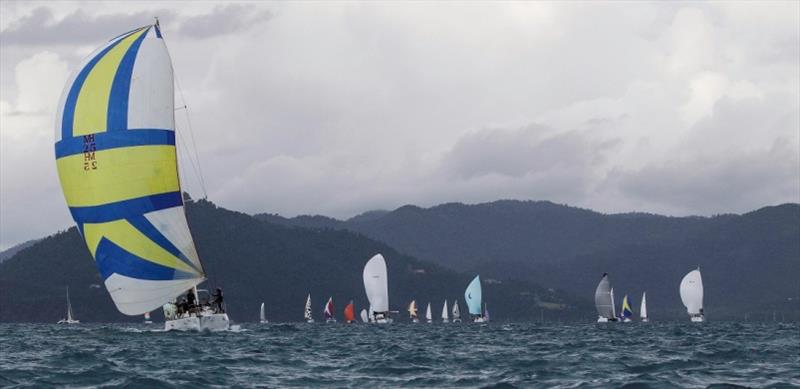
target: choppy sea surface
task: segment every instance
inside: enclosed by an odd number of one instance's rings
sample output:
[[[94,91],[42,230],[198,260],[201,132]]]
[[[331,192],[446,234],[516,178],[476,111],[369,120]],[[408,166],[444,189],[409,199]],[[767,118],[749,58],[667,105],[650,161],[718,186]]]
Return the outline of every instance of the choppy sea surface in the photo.
[[[389,325],[301,324],[242,324],[238,331],[210,333],[163,332],[160,325],[100,324],[61,325],[39,324],[0,324],[0,387],[74,387],[117,386],[156,388],[192,386],[199,387],[255,386],[276,387],[512,387],[705,387],[725,384],[760,387],[800,387],[800,324],[701,323],[671,323],[553,324],[393,324]]]

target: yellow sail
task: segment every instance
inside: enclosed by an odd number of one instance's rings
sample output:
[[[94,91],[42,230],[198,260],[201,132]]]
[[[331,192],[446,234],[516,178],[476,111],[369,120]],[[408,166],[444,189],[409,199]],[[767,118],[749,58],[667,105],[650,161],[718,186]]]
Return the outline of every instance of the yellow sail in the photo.
[[[150,25],[126,33],[114,38],[85,59],[68,81],[63,92],[56,123],[55,155],[59,178],[67,204],[117,308],[126,315],[139,315],[157,308],[204,280],[204,272],[186,221],[178,172],[174,127],[174,100],[172,65],[158,25]]]

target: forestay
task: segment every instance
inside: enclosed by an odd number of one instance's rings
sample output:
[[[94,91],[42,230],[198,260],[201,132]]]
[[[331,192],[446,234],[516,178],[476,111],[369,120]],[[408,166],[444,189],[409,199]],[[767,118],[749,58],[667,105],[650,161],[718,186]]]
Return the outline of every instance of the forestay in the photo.
[[[67,82],[59,106],[55,128],[55,153],[58,172],[66,202],[111,296],[119,311],[127,315],[139,315],[161,306],[204,280],[205,276],[186,220],[178,171],[174,129],[173,76],[171,61],[157,24],[131,31],[116,37],[85,59]]]

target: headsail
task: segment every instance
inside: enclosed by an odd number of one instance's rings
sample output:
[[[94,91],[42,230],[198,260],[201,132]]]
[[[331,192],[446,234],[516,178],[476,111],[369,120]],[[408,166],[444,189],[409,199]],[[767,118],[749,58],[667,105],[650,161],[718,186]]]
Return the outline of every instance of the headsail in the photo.
[[[607,273],[604,273],[596,289],[595,296],[595,303],[597,312],[600,317],[608,318],[610,319],[615,317],[609,277]]]
[[[412,300],[409,305],[408,310],[411,319],[419,317],[418,316],[418,309],[415,300]]]
[[[481,310],[482,306],[482,292],[480,280],[480,276],[476,276],[470,283],[464,293],[465,299],[470,316],[471,315],[481,316],[482,314]]]
[[[448,321],[449,319],[449,313],[447,300],[445,300],[443,305],[441,317],[443,320],[444,321]]]
[[[325,306],[324,311],[324,317],[326,320],[334,318],[334,306],[332,301],[332,297],[330,297]]]
[[[631,306],[631,301],[628,296],[629,295],[625,295],[623,299],[620,316],[624,318],[630,318],[633,314]]]
[[[453,320],[461,319],[460,318],[460,310],[458,302],[458,300],[455,300],[453,304],[452,312],[452,316]]]
[[[59,106],[55,129],[55,155],[58,172],[65,199],[110,294],[119,311],[127,315],[140,315],[159,307],[202,282],[205,275],[186,220],[178,171],[175,141],[173,75],[171,61],[157,24],[139,28],[116,37],[85,59],[66,84]]]
[[[308,321],[313,320],[312,313],[312,307],[310,293],[307,298],[307,301],[305,306],[304,319]]]
[[[69,289],[67,285],[66,289],[67,309],[67,321],[71,322],[72,321],[74,320],[73,315],[70,298],[69,297]]]
[[[388,292],[387,267],[385,260],[381,254],[377,254],[370,259],[366,264],[363,271],[363,280],[366,293],[368,300],[373,311],[377,313],[384,313],[389,311]]]
[[[345,307],[344,312],[344,317],[346,322],[350,323],[355,321],[354,306],[354,305],[353,301],[350,301],[348,305]]]
[[[680,284],[680,294],[682,301],[690,315],[698,315],[702,313],[703,305],[703,285],[700,271],[698,269],[690,272],[683,278]]]
[[[432,314],[430,301],[427,306],[426,311],[425,318],[429,321],[433,320],[432,319]]]
[[[648,318],[647,312],[646,301],[646,292],[643,292],[642,301],[641,300],[640,311],[640,316],[643,320]]]
[[[360,313],[360,315],[362,322],[366,323],[369,322],[369,317],[366,309],[362,309]]]
[[[263,301],[260,307],[260,320],[262,323],[266,322],[266,315],[265,308],[265,304]]]

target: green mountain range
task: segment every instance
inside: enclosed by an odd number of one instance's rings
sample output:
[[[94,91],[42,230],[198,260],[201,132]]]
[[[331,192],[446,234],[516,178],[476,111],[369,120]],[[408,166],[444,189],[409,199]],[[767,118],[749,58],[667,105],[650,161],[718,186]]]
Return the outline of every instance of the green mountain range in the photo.
[[[515,278],[566,291],[591,303],[599,277],[608,271],[618,299],[627,293],[633,298],[635,311],[642,292],[647,291],[649,313],[655,317],[682,318],[685,313],[678,294],[678,285],[683,275],[699,266],[704,278],[706,312],[710,317],[740,319],[747,314],[759,315],[778,311],[800,321],[800,203],[766,207],[740,215],[729,214],[710,217],[670,217],[643,213],[607,214],[546,202],[504,200],[474,205],[451,203],[428,208],[405,206],[390,212],[379,211],[347,220],[338,220],[321,216],[302,216],[289,219],[278,215],[262,214],[255,216],[269,222],[321,230],[332,229],[354,231],[383,242],[403,252],[448,268],[477,273],[498,279]]]
[[[268,318],[273,321],[301,321],[307,293],[312,295],[315,316],[321,317],[324,302],[332,295],[339,317],[347,302],[354,300],[357,310],[367,307],[362,278],[362,269],[367,260],[376,253],[382,253],[387,260],[391,308],[405,314],[405,308],[412,298],[423,309],[430,300],[436,313],[440,312],[443,299],[463,301],[464,289],[474,274],[457,272],[402,254],[385,244],[351,231],[323,230],[289,227],[261,221],[251,216],[217,207],[213,203],[203,200],[187,203],[187,215],[197,247],[210,279],[200,287],[223,287],[229,312],[233,321],[256,321],[261,302],[265,302]],[[75,316],[85,322],[142,321],[137,317],[127,317],[117,311],[107,292],[84,243],[74,227],[36,242],[0,264],[0,322],[54,322],[65,316],[65,289],[68,285]],[[484,277],[484,297],[495,318],[507,320],[538,320],[543,314],[546,320],[568,320],[592,316],[592,306],[587,302],[558,291],[546,289],[525,281],[500,280]],[[153,318],[158,321],[162,313],[155,311]]]

